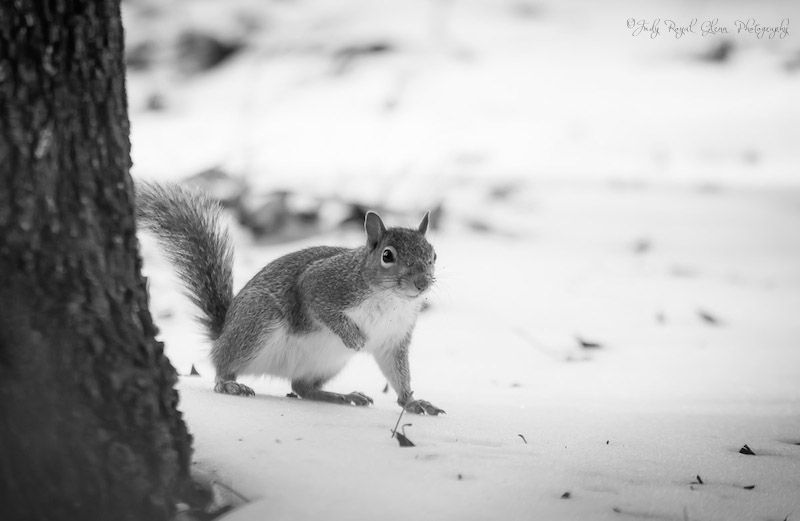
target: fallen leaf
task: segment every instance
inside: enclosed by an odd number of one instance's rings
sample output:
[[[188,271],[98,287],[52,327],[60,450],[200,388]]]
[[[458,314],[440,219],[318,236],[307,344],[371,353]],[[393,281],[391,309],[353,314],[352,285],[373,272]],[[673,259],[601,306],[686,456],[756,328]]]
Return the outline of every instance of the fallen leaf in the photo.
[[[585,340],[580,337],[576,336],[575,338],[581,347],[585,349],[598,349],[603,347],[601,343],[590,341]]]
[[[568,499],[571,497],[571,493],[569,491],[565,491],[560,497],[562,499]]]
[[[753,490],[755,487],[755,485],[749,485],[747,486],[743,486],[742,488],[746,490]]]
[[[698,315],[702,320],[710,325],[720,325],[720,322],[718,318],[709,312],[701,309],[697,311]]]
[[[752,450],[746,443],[739,451],[740,454],[749,455],[756,455]]]
[[[395,436],[398,441],[400,447],[414,447],[415,445],[414,443],[407,438],[404,434],[400,432],[395,432]]]

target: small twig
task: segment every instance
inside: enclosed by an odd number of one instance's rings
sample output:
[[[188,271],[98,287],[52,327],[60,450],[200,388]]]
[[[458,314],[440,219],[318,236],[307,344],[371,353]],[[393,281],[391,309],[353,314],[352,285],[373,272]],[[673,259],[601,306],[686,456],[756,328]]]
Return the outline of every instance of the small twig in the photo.
[[[392,433],[391,437],[395,437],[395,435],[405,410],[404,408],[401,408],[401,412],[398,418],[395,426],[393,430],[391,431]]]

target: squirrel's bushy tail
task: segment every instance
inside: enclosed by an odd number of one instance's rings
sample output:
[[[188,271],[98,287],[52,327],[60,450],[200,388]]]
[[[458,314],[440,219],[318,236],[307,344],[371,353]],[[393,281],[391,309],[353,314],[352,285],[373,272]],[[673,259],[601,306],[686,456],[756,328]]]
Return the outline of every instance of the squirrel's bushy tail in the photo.
[[[136,212],[138,224],[153,232],[158,239],[168,258],[175,267],[190,299],[203,313],[198,318],[206,328],[212,340],[218,338],[222,330],[226,314],[233,300],[232,277],[233,251],[227,231],[221,223],[222,209],[217,202],[204,195],[174,184],[154,184],[156,183],[136,182]]]

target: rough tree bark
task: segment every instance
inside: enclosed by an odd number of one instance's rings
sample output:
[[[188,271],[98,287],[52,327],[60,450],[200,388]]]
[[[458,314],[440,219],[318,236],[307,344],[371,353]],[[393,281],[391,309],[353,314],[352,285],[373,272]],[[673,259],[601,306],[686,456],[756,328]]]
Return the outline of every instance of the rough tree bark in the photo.
[[[135,231],[123,59],[123,35],[118,0],[3,0],[0,4],[0,519],[138,519],[157,520],[171,517],[175,500],[189,486],[190,438],[177,407],[176,372],[165,357],[150,316]]]

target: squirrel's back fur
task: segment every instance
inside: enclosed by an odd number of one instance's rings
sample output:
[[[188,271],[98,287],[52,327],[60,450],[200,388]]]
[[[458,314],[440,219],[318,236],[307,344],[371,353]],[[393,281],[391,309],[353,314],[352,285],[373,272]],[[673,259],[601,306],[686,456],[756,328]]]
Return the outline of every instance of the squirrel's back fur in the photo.
[[[154,233],[169,259],[173,263],[190,299],[203,313],[198,318],[205,327],[210,338],[215,341],[220,335],[233,298],[232,266],[233,260],[233,251],[227,230],[221,223],[222,209],[219,203],[200,193],[195,192],[175,184],[156,184],[136,182],[136,212],[138,223]]]

